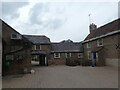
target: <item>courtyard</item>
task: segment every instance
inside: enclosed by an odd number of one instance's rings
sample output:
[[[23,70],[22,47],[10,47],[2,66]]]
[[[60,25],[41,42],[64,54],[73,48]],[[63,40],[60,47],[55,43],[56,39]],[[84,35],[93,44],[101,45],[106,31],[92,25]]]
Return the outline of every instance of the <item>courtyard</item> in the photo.
[[[59,65],[57,66],[50,66],[46,67],[34,66],[33,68],[35,71],[35,73],[31,74],[19,75],[15,75],[7,76],[3,77],[2,82],[2,87],[5,88],[118,88],[118,69],[115,67],[108,67],[110,66],[101,67],[79,66],[71,66]]]

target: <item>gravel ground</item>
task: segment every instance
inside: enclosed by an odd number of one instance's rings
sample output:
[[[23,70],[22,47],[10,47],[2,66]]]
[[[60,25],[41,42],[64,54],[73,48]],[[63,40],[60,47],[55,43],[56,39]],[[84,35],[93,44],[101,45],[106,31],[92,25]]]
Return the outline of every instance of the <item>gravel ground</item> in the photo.
[[[103,67],[90,67],[74,66],[75,67],[67,66],[53,66],[43,67],[37,66],[39,67],[34,67],[32,68],[36,71],[35,72],[34,74],[18,75],[15,75],[3,77],[2,82],[3,80],[2,84],[3,88],[118,88],[118,69],[114,67],[107,67],[109,66]]]

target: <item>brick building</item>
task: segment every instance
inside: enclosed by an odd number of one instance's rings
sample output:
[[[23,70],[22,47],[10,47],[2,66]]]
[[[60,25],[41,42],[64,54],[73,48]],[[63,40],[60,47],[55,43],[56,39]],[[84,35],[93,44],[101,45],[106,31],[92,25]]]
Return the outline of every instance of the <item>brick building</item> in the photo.
[[[120,19],[116,19],[118,20],[115,20],[98,28],[97,27],[95,24],[91,24],[90,27],[90,33],[85,39],[83,42],[84,50],[84,61],[85,63],[90,65],[93,64],[99,66],[109,65],[114,66],[118,66],[118,60],[120,60],[119,54],[120,50],[119,46],[120,44]]]
[[[4,22],[5,21],[0,20],[2,23],[2,74],[4,75],[8,74],[23,73],[26,71],[26,72],[30,70],[31,69],[30,54],[28,53],[29,51],[30,46],[31,48],[31,43],[22,35],[10,26]]]
[[[49,60],[49,64],[56,64],[56,65],[61,64],[65,64],[68,62],[66,61],[68,57],[69,60],[74,60],[71,62],[77,64],[78,63],[79,65],[81,60],[82,62],[83,56],[83,52],[82,43],[76,42],[74,42],[70,40],[68,40],[64,41],[66,40],[63,41],[59,43],[53,43],[51,44],[52,48],[51,53],[51,59]]]
[[[48,65],[53,65],[53,64],[55,65],[66,64],[66,59],[68,56],[72,59],[77,62],[78,61],[82,60],[83,56],[82,58],[82,51],[83,53],[82,47],[82,43],[75,43],[70,40],[59,42],[61,43],[52,43],[48,37],[40,35],[24,35],[24,37],[26,37],[29,41],[33,43],[33,44],[30,50],[32,51],[30,53],[32,58],[31,59],[31,60],[35,60],[39,61],[39,65],[47,66]]]
[[[33,43],[31,49],[30,47],[30,52],[29,52],[31,56],[31,60],[35,60],[39,61],[39,65],[47,66],[48,64],[48,60],[50,59],[51,47],[51,43],[49,38],[45,36],[39,35],[24,35],[24,37],[26,37],[29,41]]]

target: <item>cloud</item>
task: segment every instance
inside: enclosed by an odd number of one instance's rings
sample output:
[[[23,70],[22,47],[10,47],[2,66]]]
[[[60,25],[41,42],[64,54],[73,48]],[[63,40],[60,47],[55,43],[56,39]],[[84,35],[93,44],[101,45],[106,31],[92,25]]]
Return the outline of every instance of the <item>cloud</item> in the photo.
[[[27,2],[2,2],[2,18],[10,17],[9,18],[11,19],[20,17],[19,16],[19,14],[18,9],[24,6],[30,4]]]
[[[44,35],[48,36],[51,40],[52,41],[61,41],[64,39],[71,39],[74,41],[80,41],[82,40],[88,35],[89,31],[89,19],[88,14],[92,13],[91,14],[91,21],[99,26],[103,25],[118,17],[117,10],[117,3],[113,3],[103,2],[104,3],[96,2],[29,2],[29,4],[25,3],[7,3],[3,4],[4,6],[3,10],[4,18],[10,17],[10,19],[6,19],[7,23],[14,28],[19,32],[22,34]]]
[[[41,28],[42,30],[51,29],[56,30],[56,29],[61,27],[65,21],[66,20],[64,16],[63,17],[64,9],[63,11],[64,6],[62,7],[57,7],[55,2],[54,4],[52,3],[53,4],[49,3],[38,3],[34,5],[31,9],[29,13],[30,17],[30,21],[32,25],[34,24],[38,24]]]

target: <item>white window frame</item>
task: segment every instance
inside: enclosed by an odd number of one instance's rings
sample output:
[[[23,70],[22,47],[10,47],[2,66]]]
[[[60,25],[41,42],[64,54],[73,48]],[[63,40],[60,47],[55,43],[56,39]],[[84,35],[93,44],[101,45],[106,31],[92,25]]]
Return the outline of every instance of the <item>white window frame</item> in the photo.
[[[36,50],[36,45],[33,45],[32,48],[32,50]]]
[[[82,53],[78,53],[78,58],[83,58],[83,54]]]
[[[67,53],[65,53],[66,57],[66,59],[67,57],[68,59],[67,54],[69,54],[69,57],[71,57],[71,53]]]
[[[91,48],[91,45],[89,41],[87,44],[87,48]]]
[[[97,46],[103,46],[103,39],[98,39],[97,42]],[[102,43],[101,41],[102,45],[100,45],[100,44],[100,40],[102,40]]]
[[[14,55],[6,55],[6,61],[11,60],[13,61],[14,59]]]
[[[56,53],[54,53],[54,58],[60,58],[60,53]],[[57,56],[56,54],[57,54],[59,55]]]
[[[98,53],[96,53],[96,61],[98,61]]]
[[[41,45],[39,46],[41,51],[42,48]]]
[[[88,56],[87,54],[89,60],[91,60],[92,56],[91,58],[91,51],[89,51],[87,52]]]
[[[34,50],[36,50],[36,45],[34,45]]]

